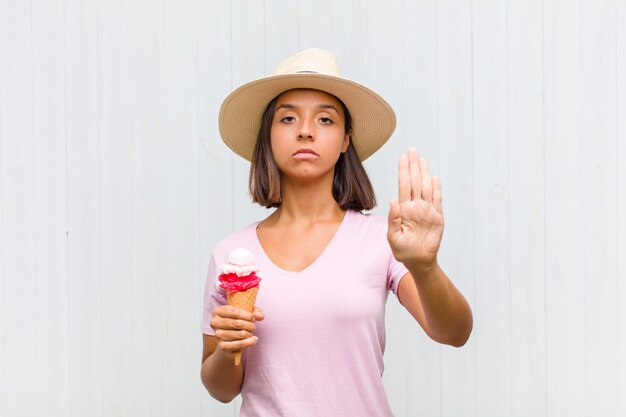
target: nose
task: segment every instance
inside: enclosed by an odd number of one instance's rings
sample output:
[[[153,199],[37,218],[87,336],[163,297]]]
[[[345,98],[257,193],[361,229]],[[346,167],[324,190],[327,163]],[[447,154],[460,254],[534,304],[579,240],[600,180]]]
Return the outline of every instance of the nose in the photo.
[[[298,138],[298,140],[305,140],[303,139],[313,140],[313,129],[312,122],[308,120],[305,119],[301,121],[300,126]]]

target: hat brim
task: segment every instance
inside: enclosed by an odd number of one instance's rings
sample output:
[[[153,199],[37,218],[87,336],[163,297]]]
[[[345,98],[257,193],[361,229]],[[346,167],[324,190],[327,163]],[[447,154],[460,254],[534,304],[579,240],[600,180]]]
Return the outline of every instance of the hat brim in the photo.
[[[219,129],[224,143],[237,154],[247,160],[251,161],[261,122],[262,115],[269,103],[277,96],[286,91],[294,89],[314,89],[324,91],[337,97],[347,106],[352,119],[352,141],[361,160],[365,160],[380,148],[390,137],[396,127],[396,118],[393,109],[381,96],[361,84],[345,78],[314,73],[300,73],[270,76],[249,82],[241,86],[228,95],[222,104],[219,115]]]

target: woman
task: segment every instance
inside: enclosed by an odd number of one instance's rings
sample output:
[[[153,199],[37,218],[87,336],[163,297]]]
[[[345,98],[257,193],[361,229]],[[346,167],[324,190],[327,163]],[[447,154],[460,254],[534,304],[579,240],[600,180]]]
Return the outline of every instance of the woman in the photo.
[[[443,230],[440,181],[429,174],[428,163],[413,149],[399,158],[399,201],[391,201],[388,218],[360,213],[375,207],[374,193],[361,162],[385,143],[395,128],[395,116],[389,104],[367,87],[340,77],[332,54],[318,49],[304,51],[281,63],[274,75],[245,84],[227,97],[220,112],[220,129],[224,142],[238,154],[251,161],[250,190],[254,202],[277,209],[269,216],[222,240],[214,249],[207,280],[203,321],[204,343],[201,377],[212,397],[227,403],[241,392],[243,399],[241,416],[391,416],[391,412],[382,384],[384,333],[384,306],[389,290],[395,293],[402,304],[434,341],[461,347],[471,334],[472,314],[465,299],[440,268],[436,260]],[[255,254],[263,280],[253,313],[227,305],[225,293],[216,284],[218,269],[231,249],[244,246]],[[234,366],[234,352],[244,349],[243,366]]]

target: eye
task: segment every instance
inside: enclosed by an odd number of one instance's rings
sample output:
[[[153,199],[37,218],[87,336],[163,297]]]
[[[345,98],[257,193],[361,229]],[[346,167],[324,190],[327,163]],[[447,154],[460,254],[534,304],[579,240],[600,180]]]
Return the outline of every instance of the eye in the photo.
[[[333,124],[333,120],[327,117],[322,117],[321,119],[320,117],[320,122],[323,124]]]
[[[281,117],[280,122],[285,123],[290,123],[296,120],[295,119],[293,116],[286,116],[282,118]]]

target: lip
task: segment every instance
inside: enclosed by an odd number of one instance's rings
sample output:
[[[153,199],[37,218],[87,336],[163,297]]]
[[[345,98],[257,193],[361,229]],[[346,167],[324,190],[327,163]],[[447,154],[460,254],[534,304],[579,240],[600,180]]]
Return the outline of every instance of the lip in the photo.
[[[307,148],[301,148],[292,155],[295,159],[302,160],[309,160],[318,158],[319,156],[313,149]]]

